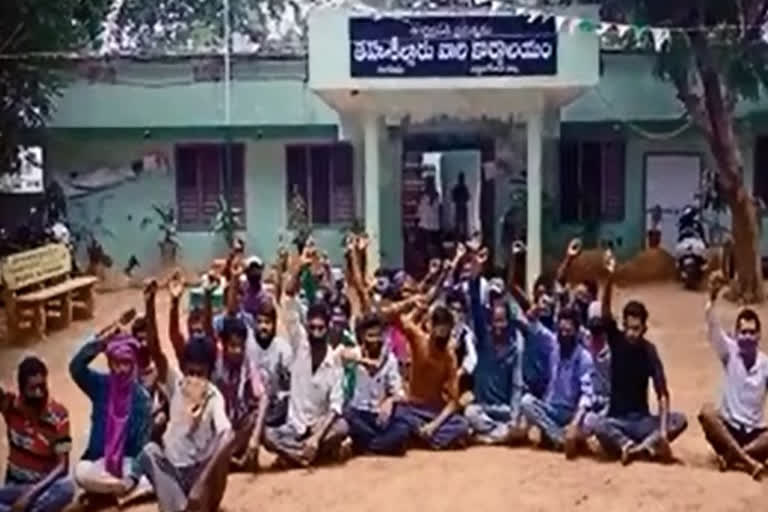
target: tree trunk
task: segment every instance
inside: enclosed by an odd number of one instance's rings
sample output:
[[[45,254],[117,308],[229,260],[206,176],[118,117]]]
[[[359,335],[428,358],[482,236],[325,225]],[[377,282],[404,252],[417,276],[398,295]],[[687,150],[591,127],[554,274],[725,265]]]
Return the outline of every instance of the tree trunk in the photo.
[[[706,133],[710,148],[718,167],[718,178],[731,211],[734,265],[736,273],[731,283],[730,299],[745,303],[763,302],[764,296],[760,248],[760,228],[755,203],[744,186],[743,175],[742,155],[735,136],[732,112],[728,105],[724,88],[719,75],[712,64],[711,56],[707,48],[699,42],[697,55],[700,75],[704,93],[703,102],[706,109],[708,124]]]
[[[728,201],[732,217],[733,254],[736,273],[732,282],[729,298],[749,304],[763,301],[764,296],[760,250],[760,232],[756,207],[742,185],[735,191],[733,200],[729,197]]]

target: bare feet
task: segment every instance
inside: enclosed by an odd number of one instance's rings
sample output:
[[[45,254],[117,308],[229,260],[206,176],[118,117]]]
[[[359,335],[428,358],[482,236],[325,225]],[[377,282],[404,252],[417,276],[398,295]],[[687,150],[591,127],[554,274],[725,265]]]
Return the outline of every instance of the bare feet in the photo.
[[[621,452],[621,459],[622,465],[626,466],[630,464],[640,456],[645,450],[644,446],[637,445],[632,442],[628,442],[622,447]]]
[[[580,445],[578,437],[570,436],[566,436],[564,443],[564,450],[566,459],[571,460],[576,458],[578,454]]]
[[[761,481],[762,478],[766,469],[764,465],[760,463],[756,462],[750,469],[750,474],[753,480],[757,481]]]

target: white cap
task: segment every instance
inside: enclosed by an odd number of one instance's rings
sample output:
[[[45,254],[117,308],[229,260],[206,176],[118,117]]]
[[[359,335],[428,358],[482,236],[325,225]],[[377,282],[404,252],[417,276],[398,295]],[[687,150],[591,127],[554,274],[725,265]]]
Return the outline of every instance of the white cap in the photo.
[[[245,260],[245,262],[246,268],[252,266],[254,266],[263,267],[263,263],[261,259],[257,256],[251,256]]]

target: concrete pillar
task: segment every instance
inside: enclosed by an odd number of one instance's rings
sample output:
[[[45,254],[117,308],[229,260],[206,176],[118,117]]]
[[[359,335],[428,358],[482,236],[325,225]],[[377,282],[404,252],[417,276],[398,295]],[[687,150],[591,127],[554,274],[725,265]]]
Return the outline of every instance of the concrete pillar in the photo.
[[[543,120],[541,111],[530,115],[527,122],[527,231],[526,288],[531,291],[536,278],[541,274],[542,258],[542,142]]]
[[[380,141],[383,118],[377,114],[367,113],[363,120],[364,144],[364,161],[365,165],[364,176],[365,216],[365,228],[370,238],[370,242],[368,254],[368,270],[374,270],[380,266],[380,242],[381,238],[380,219],[380,200],[379,202],[381,160]]]

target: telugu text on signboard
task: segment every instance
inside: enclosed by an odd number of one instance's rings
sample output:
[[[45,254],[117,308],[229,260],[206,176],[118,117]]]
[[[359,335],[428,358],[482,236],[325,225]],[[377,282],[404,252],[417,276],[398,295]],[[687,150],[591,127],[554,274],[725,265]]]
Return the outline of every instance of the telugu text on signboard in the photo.
[[[351,77],[431,77],[514,76],[552,75],[557,74],[557,34],[554,18],[530,21],[524,16],[431,16],[400,18],[353,18],[349,19],[351,70]]]
[[[71,269],[71,261],[69,251],[65,245],[59,244],[51,244],[39,248],[14,254],[0,261],[0,269],[4,284],[11,290],[17,290],[39,282],[69,273]]]

